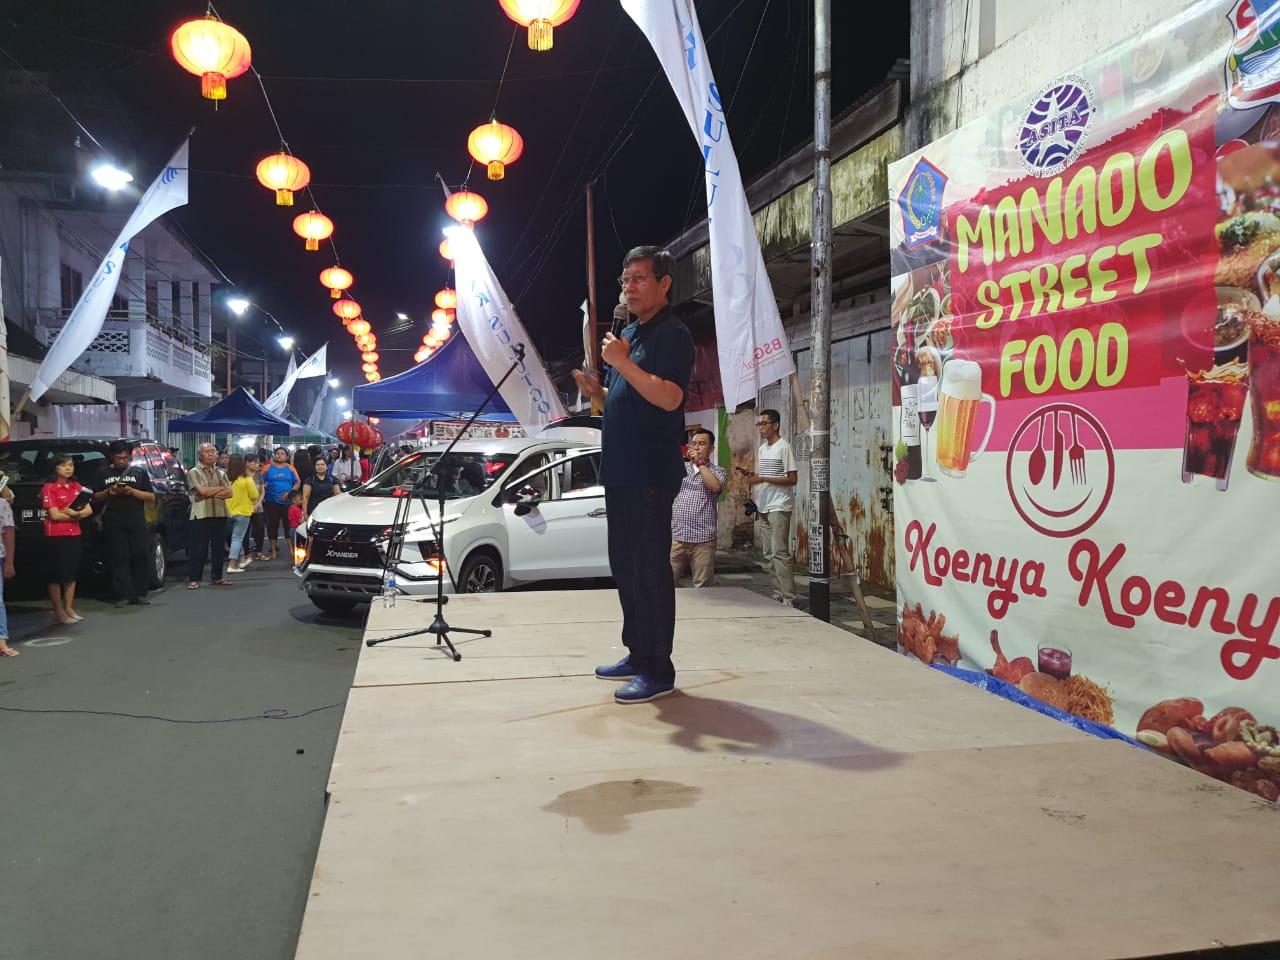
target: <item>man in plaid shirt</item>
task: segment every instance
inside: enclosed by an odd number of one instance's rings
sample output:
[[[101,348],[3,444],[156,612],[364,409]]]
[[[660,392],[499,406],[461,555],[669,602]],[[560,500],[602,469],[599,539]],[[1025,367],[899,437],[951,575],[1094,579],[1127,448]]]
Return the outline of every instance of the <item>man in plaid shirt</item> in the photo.
[[[717,500],[727,481],[727,470],[710,462],[715,440],[713,432],[701,427],[694,431],[688,442],[688,461],[685,465],[686,475],[672,507],[672,543],[670,559],[675,585],[680,586],[686,565],[692,570],[693,587],[707,587],[713,584],[716,546]]]

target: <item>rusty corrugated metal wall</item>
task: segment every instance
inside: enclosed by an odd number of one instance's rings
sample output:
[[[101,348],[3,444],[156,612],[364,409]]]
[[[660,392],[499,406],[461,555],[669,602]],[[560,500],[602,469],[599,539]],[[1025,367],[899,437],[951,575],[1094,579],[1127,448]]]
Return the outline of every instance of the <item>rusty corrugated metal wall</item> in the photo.
[[[887,330],[857,335],[832,344],[831,391],[831,493],[833,504],[832,576],[856,570],[863,580],[891,589],[894,584],[894,531],[892,510],[891,333]],[[798,461],[799,473],[794,520],[797,564],[804,565],[808,546],[808,436],[799,433],[797,412],[789,383],[783,382],[763,389],[756,409],[775,408],[783,414],[782,433],[791,442]],[[796,354],[797,375],[802,393],[808,390],[809,351],[805,350]]]

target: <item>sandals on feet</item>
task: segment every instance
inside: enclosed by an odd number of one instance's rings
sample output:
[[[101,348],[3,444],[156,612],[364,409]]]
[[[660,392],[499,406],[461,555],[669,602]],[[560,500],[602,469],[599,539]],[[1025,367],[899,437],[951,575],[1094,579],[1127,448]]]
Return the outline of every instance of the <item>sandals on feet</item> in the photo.
[[[2,650],[0,650],[0,657],[15,657],[19,656],[19,651],[11,647],[6,647]]]
[[[199,583],[194,581],[188,583],[187,588],[189,590],[195,590],[199,588]]]
[[[233,585],[234,581],[224,578],[211,581],[211,585],[222,586]]]

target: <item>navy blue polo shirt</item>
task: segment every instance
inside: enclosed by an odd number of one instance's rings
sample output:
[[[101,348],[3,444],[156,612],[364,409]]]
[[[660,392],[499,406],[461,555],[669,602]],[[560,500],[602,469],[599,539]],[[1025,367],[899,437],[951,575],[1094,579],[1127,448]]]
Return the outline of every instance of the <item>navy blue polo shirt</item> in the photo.
[[[673,411],[665,411],[646,400],[616,370],[610,369],[605,384],[608,391],[604,407],[601,479],[604,486],[669,488],[673,493],[677,492],[685,474],[681,447],[685,439],[683,403]],[[665,307],[646,323],[631,322],[620,335],[631,342],[630,358],[642,369],[687,390],[694,357],[692,338],[686,326],[674,316],[669,307]]]

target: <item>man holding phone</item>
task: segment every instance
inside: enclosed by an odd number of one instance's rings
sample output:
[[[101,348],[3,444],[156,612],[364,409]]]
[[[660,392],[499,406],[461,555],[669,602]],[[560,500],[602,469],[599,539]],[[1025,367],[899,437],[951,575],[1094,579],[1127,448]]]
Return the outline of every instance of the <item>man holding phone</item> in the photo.
[[[150,550],[145,505],[156,500],[148,472],[144,468],[131,466],[132,448],[125,440],[115,440],[108,446],[108,463],[99,470],[95,479],[93,499],[95,510],[101,517],[103,533],[117,597],[114,606],[150,604],[146,597],[149,580]]]

